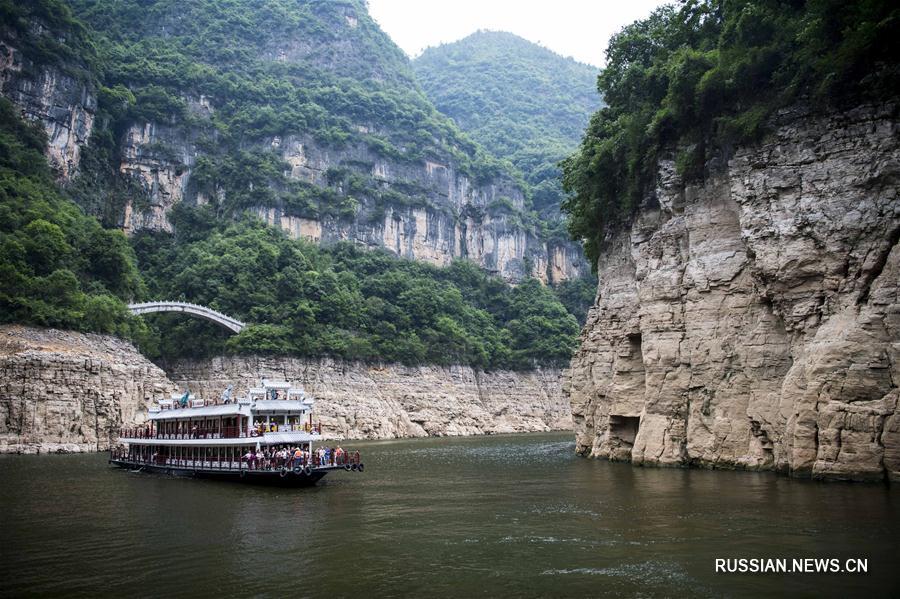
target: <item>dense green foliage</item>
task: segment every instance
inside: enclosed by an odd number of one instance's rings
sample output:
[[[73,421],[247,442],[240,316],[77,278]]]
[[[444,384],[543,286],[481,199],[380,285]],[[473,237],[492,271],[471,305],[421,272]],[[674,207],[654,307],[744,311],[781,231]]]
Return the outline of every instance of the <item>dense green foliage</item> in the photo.
[[[0,33],[15,40],[16,50],[26,56],[33,66],[52,65],[67,74],[79,80],[90,81],[95,78],[91,68],[97,57],[87,32],[81,23],[72,17],[71,12],[67,6],[58,1],[38,0],[31,2],[18,2],[14,0],[0,0]],[[52,35],[34,35],[33,24],[35,19],[39,20],[47,30],[52,31]]]
[[[224,198],[223,213],[237,213],[250,206],[276,206],[298,216],[353,218],[361,201],[376,203],[383,199],[383,187],[371,176],[372,164],[349,164],[361,179],[355,197],[336,186],[327,188],[308,185],[286,176],[290,171],[271,141],[294,134],[321,146],[343,149],[363,143],[373,153],[401,163],[420,164],[424,160],[453,161],[457,169],[478,181],[513,176],[513,169],[490,156],[465,136],[425,98],[415,81],[406,57],[368,16],[364,3],[357,0],[200,0],[122,1],[70,0],[75,15],[88,27],[97,52],[101,120],[107,124],[92,141],[96,153],[112,156],[126,126],[151,122],[174,129],[173,138],[188,140],[200,151],[188,195],[198,192],[213,200]],[[164,138],[157,147],[143,149],[167,159],[180,160],[181,152]],[[90,193],[75,194],[80,204],[92,204]],[[88,169],[88,179],[104,178],[93,169]],[[203,108],[201,97],[212,109]],[[101,187],[108,193],[111,182]]]
[[[78,207],[59,193],[43,153],[46,141],[43,129],[25,123],[17,116],[15,107],[5,98],[0,98],[0,322],[17,322],[118,334],[133,338],[142,338],[145,328],[142,322],[129,316],[123,302],[141,292],[141,281],[134,264],[134,255],[122,232],[103,229],[95,219],[85,216]]]
[[[580,325],[584,325],[589,310],[593,305],[597,293],[598,281],[596,277],[585,276],[564,281],[553,287],[553,291],[562,304],[578,321]]]
[[[596,90],[597,68],[561,56],[510,33],[479,31],[460,41],[428,49],[412,63],[425,92],[441,112],[452,117],[464,131],[498,157],[509,159],[523,174],[531,189],[534,208],[546,216],[556,216],[562,196],[557,163],[575,150],[591,114],[602,104]]]
[[[584,240],[587,257],[595,264],[605,231],[627,220],[655,183],[655,169],[659,153],[678,148],[676,163],[681,174],[690,179],[702,176],[707,159],[726,152],[730,145],[754,140],[764,133],[765,121],[776,109],[800,101],[816,106],[895,96],[900,86],[900,8],[889,0],[846,2],[835,0],[795,0],[781,3],[762,0],[688,0],[679,7],[662,7],[649,17],[625,28],[611,40],[607,53],[608,64],[597,83],[608,105],[593,116],[579,151],[564,163],[564,185],[570,196],[564,204],[572,236]]]
[[[209,334],[209,324],[183,319],[167,319],[160,347],[167,356],[190,355],[227,351],[344,357],[350,359],[448,364],[464,363],[487,368],[528,368],[536,364],[561,364],[568,360],[575,343],[579,325],[551,291],[533,279],[512,287],[463,260],[443,269],[397,258],[385,252],[361,250],[348,243],[325,249],[286,237],[283,233],[250,219],[224,225],[207,210],[182,207],[176,213],[177,236],[144,233],[135,239],[138,258],[153,297],[186,298],[256,324],[233,337]]]

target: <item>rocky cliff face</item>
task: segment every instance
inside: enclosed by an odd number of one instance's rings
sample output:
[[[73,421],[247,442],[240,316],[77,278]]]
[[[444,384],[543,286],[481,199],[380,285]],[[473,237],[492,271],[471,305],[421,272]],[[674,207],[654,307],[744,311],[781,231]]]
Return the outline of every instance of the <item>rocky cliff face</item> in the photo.
[[[350,438],[376,439],[409,437],[571,430],[571,416],[560,386],[560,371],[547,369],[524,373],[504,371],[482,372],[466,367],[405,367],[397,365],[376,366],[328,360],[305,360],[285,358],[220,358],[167,365],[168,375],[143,357],[130,343],[108,336],[8,325],[0,327],[0,453],[38,453],[106,450],[120,427],[145,422],[148,407],[156,400],[166,398],[186,387],[205,398],[218,398],[229,384],[234,384],[236,393],[244,393],[263,378],[277,378],[300,382],[317,399],[316,413],[326,430]]]
[[[28,53],[22,51],[23,41],[17,32],[0,23],[0,93],[18,106],[26,119],[40,122],[46,131],[48,139],[47,153],[50,163],[58,172],[61,180],[68,181],[76,174],[79,163],[81,150],[90,137],[97,108],[97,102],[94,87],[78,65],[70,65],[67,70],[48,64],[37,65]],[[50,31],[38,20],[30,24],[30,37],[34,39],[63,37],[61,42],[65,43],[64,34],[58,31]]]
[[[290,169],[284,173],[289,180],[302,181],[323,188],[329,187],[328,176],[333,169],[347,169],[364,178],[372,180],[383,190],[390,190],[408,198],[415,196],[414,205],[379,201],[365,197],[356,198],[361,204],[353,218],[299,216],[283,206],[254,206],[253,211],[263,220],[295,237],[324,244],[350,240],[365,246],[384,248],[404,257],[444,267],[457,258],[468,258],[491,272],[514,282],[528,275],[552,284],[580,276],[586,267],[580,251],[571,243],[547,243],[521,224],[515,211],[524,209],[523,190],[511,180],[501,178],[479,185],[457,170],[453,161],[410,163],[385,158],[370,150],[365,143],[350,144],[340,150],[320,146],[312,137],[275,137],[262,141],[260,149],[275,150]],[[171,231],[168,214],[179,201],[202,205],[211,200],[191,185],[192,168],[199,153],[190,139],[175,128],[151,123],[133,126],[126,132],[120,171],[139,180],[147,197],[126,204],[122,227],[129,233],[145,229]],[[189,104],[198,112],[209,103],[203,99]],[[507,202],[514,212],[503,209]]]
[[[235,384],[235,393],[242,394],[264,377],[299,382],[316,399],[315,414],[326,430],[350,438],[383,439],[388,438],[571,430],[571,415],[560,388],[560,371],[542,370],[523,373],[505,371],[483,372],[460,366],[448,367],[429,366],[409,367],[390,365],[377,366],[328,360],[258,358],[217,358],[209,360],[169,364],[165,367],[172,380],[202,397],[217,399],[229,384]]]
[[[896,106],[863,106],[845,113],[817,117],[798,109],[778,115],[775,134],[758,146],[739,148],[725,164],[713,165],[703,185],[683,185],[670,162],[661,163],[655,206],[647,206],[629,229],[612,236],[599,262],[599,291],[563,388],[572,405],[578,453],[639,464],[773,470],[818,478],[900,480],[900,413],[897,408],[900,373],[900,141]]]
[[[161,370],[146,359],[129,343],[107,336],[7,325],[0,328],[0,453],[32,453],[106,450],[120,427],[142,422],[146,419],[147,408],[152,401],[168,397],[177,390]]]

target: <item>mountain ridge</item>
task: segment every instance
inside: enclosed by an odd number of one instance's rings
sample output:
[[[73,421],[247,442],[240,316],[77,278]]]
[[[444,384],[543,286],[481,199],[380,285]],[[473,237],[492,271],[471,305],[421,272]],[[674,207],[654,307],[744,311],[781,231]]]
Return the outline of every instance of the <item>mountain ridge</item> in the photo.
[[[599,69],[562,56],[548,49],[509,32],[480,30],[458,41],[427,49],[411,63],[425,92],[439,110],[453,119],[459,127],[496,156],[511,160],[530,187],[534,208],[546,219],[557,223],[556,238],[566,238],[559,207],[563,197],[557,164],[576,149],[591,115],[602,103],[595,82]]]

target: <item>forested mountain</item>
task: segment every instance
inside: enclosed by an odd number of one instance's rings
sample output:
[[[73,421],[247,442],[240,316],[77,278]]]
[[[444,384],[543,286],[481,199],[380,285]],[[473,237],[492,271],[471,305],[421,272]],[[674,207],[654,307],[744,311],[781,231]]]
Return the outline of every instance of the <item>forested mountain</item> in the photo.
[[[542,213],[555,218],[561,199],[557,164],[577,147],[590,116],[602,103],[595,86],[599,69],[558,55],[549,50],[510,33],[489,31],[479,31],[459,41],[427,49],[413,63],[416,74],[425,92],[441,112],[453,118],[457,125],[496,156],[511,160],[531,186],[534,207]]]
[[[574,244],[549,236],[541,219],[532,211],[525,184],[515,170],[474,144],[431,104],[416,85],[407,58],[369,17],[364,4],[356,0],[282,0],[185,3],[165,0],[148,4],[133,0],[112,4],[90,0],[71,0],[74,13],[88,29],[96,52],[101,85],[98,117],[107,122],[115,147],[106,146],[117,170],[145,189],[144,202],[106,198],[98,208],[94,195],[81,194],[81,203],[127,230],[169,230],[168,214],[175,203],[213,203],[222,214],[249,210],[293,234],[326,243],[347,239],[385,248],[405,257],[445,265],[457,257],[468,258],[512,281],[531,275],[553,283],[577,276],[583,267]]]
[[[495,158],[461,132],[421,93],[404,55],[368,16],[364,3],[354,0],[267,0],[120,2],[42,0],[24,4],[0,0],[0,90],[6,98],[2,131],[8,147],[26,157],[5,162],[3,209],[17,216],[3,221],[3,320],[139,335],[149,352],[222,352],[226,340],[206,323],[166,318],[165,335],[144,329],[125,313],[123,301],[161,297],[198,301],[256,324],[227,342],[232,351],[261,351],[409,362],[451,362],[518,367],[565,361],[573,344],[578,325],[552,292],[531,279],[557,283],[578,276],[580,255],[573,244],[553,238],[530,204],[528,186],[510,163]],[[30,237],[46,240],[55,251],[39,264],[27,249]],[[95,323],[89,303],[104,303],[106,317]],[[104,229],[70,202],[108,227],[125,231],[131,239]],[[34,157],[44,142],[50,166]],[[570,307],[578,300],[570,289],[561,295]],[[42,123],[45,137],[31,127],[19,119]],[[466,257],[483,271],[454,263]],[[523,283],[514,289],[494,275]],[[376,250],[370,256],[353,245]]]

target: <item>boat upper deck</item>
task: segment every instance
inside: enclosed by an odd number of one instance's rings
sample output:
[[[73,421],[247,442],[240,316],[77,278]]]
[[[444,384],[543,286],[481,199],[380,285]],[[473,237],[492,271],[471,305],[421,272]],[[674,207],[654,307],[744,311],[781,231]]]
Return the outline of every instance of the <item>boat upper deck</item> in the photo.
[[[252,411],[250,403],[242,404],[233,403],[231,404],[223,404],[205,405],[198,407],[188,407],[177,409],[167,409],[149,413],[148,417],[150,421],[173,420],[197,420],[209,417],[232,416],[236,416],[240,415],[249,417]]]
[[[119,441],[124,443],[207,446],[240,445],[257,442],[262,445],[299,444],[325,439],[320,426],[312,422],[313,399],[306,396],[304,391],[285,382],[263,381],[262,387],[250,388],[246,397],[232,399],[230,386],[215,403],[195,398],[189,393],[161,401],[148,412],[148,424],[121,430]]]

